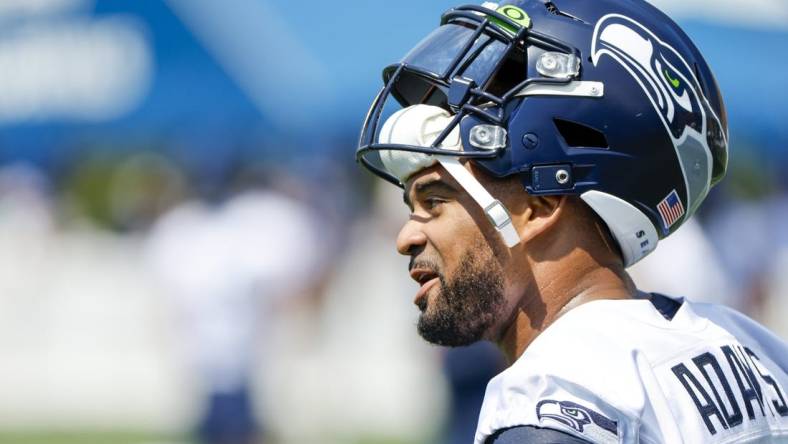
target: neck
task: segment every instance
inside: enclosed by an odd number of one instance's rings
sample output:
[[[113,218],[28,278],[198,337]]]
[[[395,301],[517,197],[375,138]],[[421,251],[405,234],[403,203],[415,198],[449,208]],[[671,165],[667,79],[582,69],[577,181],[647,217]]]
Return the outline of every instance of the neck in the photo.
[[[637,291],[632,281],[618,261],[603,265],[595,261],[581,250],[575,254],[583,257],[568,258],[564,261],[533,264],[533,277],[542,276],[542,280],[536,280],[528,290],[524,291],[519,304],[514,310],[497,343],[511,365],[521,355],[531,342],[561,316],[576,307],[588,302],[601,299],[628,299],[633,297]]]

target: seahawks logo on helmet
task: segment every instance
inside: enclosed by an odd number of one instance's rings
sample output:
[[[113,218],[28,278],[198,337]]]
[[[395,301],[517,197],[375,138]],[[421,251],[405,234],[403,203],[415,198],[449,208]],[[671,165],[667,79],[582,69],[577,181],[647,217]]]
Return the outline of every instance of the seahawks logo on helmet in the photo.
[[[604,55],[609,56],[625,68],[641,87],[659,116],[675,148],[683,174],[687,191],[687,215],[692,214],[708,192],[711,183],[713,162],[709,138],[721,138],[721,125],[704,95],[692,69],[677,51],[635,20],[618,14],[612,14],[602,17],[596,24],[591,46],[592,61],[596,67]]]
[[[612,420],[593,410],[576,403],[569,401],[559,401],[548,399],[539,402],[536,407],[537,417],[541,423],[543,418],[558,422],[575,430],[580,433],[583,433],[586,426],[595,425],[617,436],[618,435],[617,422]]]

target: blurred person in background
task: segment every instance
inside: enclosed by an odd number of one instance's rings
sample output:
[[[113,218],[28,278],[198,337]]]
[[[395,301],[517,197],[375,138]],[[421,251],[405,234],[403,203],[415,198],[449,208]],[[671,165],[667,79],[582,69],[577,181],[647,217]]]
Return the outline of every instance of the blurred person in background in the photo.
[[[310,207],[280,191],[258,186],[253,174],[239,172],[242,183],[236,184],[234,194],[221,195],[219,190],[229,188],[225,186],[203,186],[209,195],[202,199],[188,200],[174,208],[156,222],[147,241],[151,266],[171,298],[180,329],[179,335],[196,372],[205,401],[198,427],[199,440],[208,444],[248,444],[262,442],[265,432],[265,423],[258,423],[257,419],[266,417],[265,412],[255,412],[254,392],[254,371],[261,360],[271,359],[262,340],[268,331],[270,317],[280,299],[299,296],[308,290],[321,275],[324,243],[318,216]]]
[[[724,304],[742,311],[747,307],[739,296],[739,290],[733,283],[731,277],[723,265],[716,247],[709,238],[700,222],[694,218],[687,221],[675,234],[661,242],[659,248],[641,261],[629,268],[628,272],[639,288],[648,291],[659,291],[668,294],[681,294],[694,301]]]
[[[773,281],[772,275],[785,274],[784,263],[781,259],[788,247],[788,230],[785,222],[788,215],[788,198],[785,191],[777,190],[756,196],[743,197],[734,195],[722,206],[716,208],[708,222],[708,232],[719,252],[719,257],[730,277],[736,294],[740,296],[740,303],[751,315],[765,320],[774,319],[769,307],[778,305],[787,298],[784,293],[773,292],[770,286]],[[781,328],[784,322],[773,323],[775,328]],[[752,172],[761,176],[764,172]]]
[[[56,233],[55,206],[50,180],[40,169],[28,163],[14,163],[0,167],[0,247],[0,297],[11,302],[14,295],[20,292],[33,277],[35,271],[48,254],[48,250]]]
[[[480,409],[483,401],[487,383],[494,377],[506,368],[506,362],[502,353],[490,342],[479,342],[465,347],[455,347],[447,349],[443,356],[443,370],[448,383],[450,405],[445,426],[443,431],[442,444],[461,444],[472,442],[474,437]]]

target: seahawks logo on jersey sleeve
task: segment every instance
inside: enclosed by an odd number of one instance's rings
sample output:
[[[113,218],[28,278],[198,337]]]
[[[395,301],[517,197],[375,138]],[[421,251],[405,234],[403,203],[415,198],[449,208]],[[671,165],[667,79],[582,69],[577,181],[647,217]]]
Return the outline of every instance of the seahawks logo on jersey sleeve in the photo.
[[[708,192],[712,176],[713,160],[711,150],[721,144],[725,148],[727,144],[718,118],[712,110],[692,69],[676,50],[661,40],[648,29],[630,18],[615,13],[603,17],[596,23],[591,50],[593,65],[598,66],[603,56],[607,55],[620,64],[639,84],[649,99],[664,125],[667,132],[673,143],[686,181],[688,214],[692,214]]]
[[[550,399],[546,399],[539,402],[536,407],[537,417],[541,423],[545,420],[553,421],[569,427],[582,434],[587,432],[586,428],[596,426],[618,437],[617,422],[612,420],[597,412],[591,409],[571,401],[559,401]]]

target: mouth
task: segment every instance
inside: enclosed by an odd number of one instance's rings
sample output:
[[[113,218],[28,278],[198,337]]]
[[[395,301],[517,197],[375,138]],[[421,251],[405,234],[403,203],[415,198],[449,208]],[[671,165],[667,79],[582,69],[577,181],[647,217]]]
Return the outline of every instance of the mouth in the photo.
[[[431,288],[439,282],[439,275],[433,271],[425,269],[413,269],[410,273],[411,277],[418,283],[421,285],[414,298],[414,303],[422,312],[426,310],[427,304],[427,300],[426,295]]]

